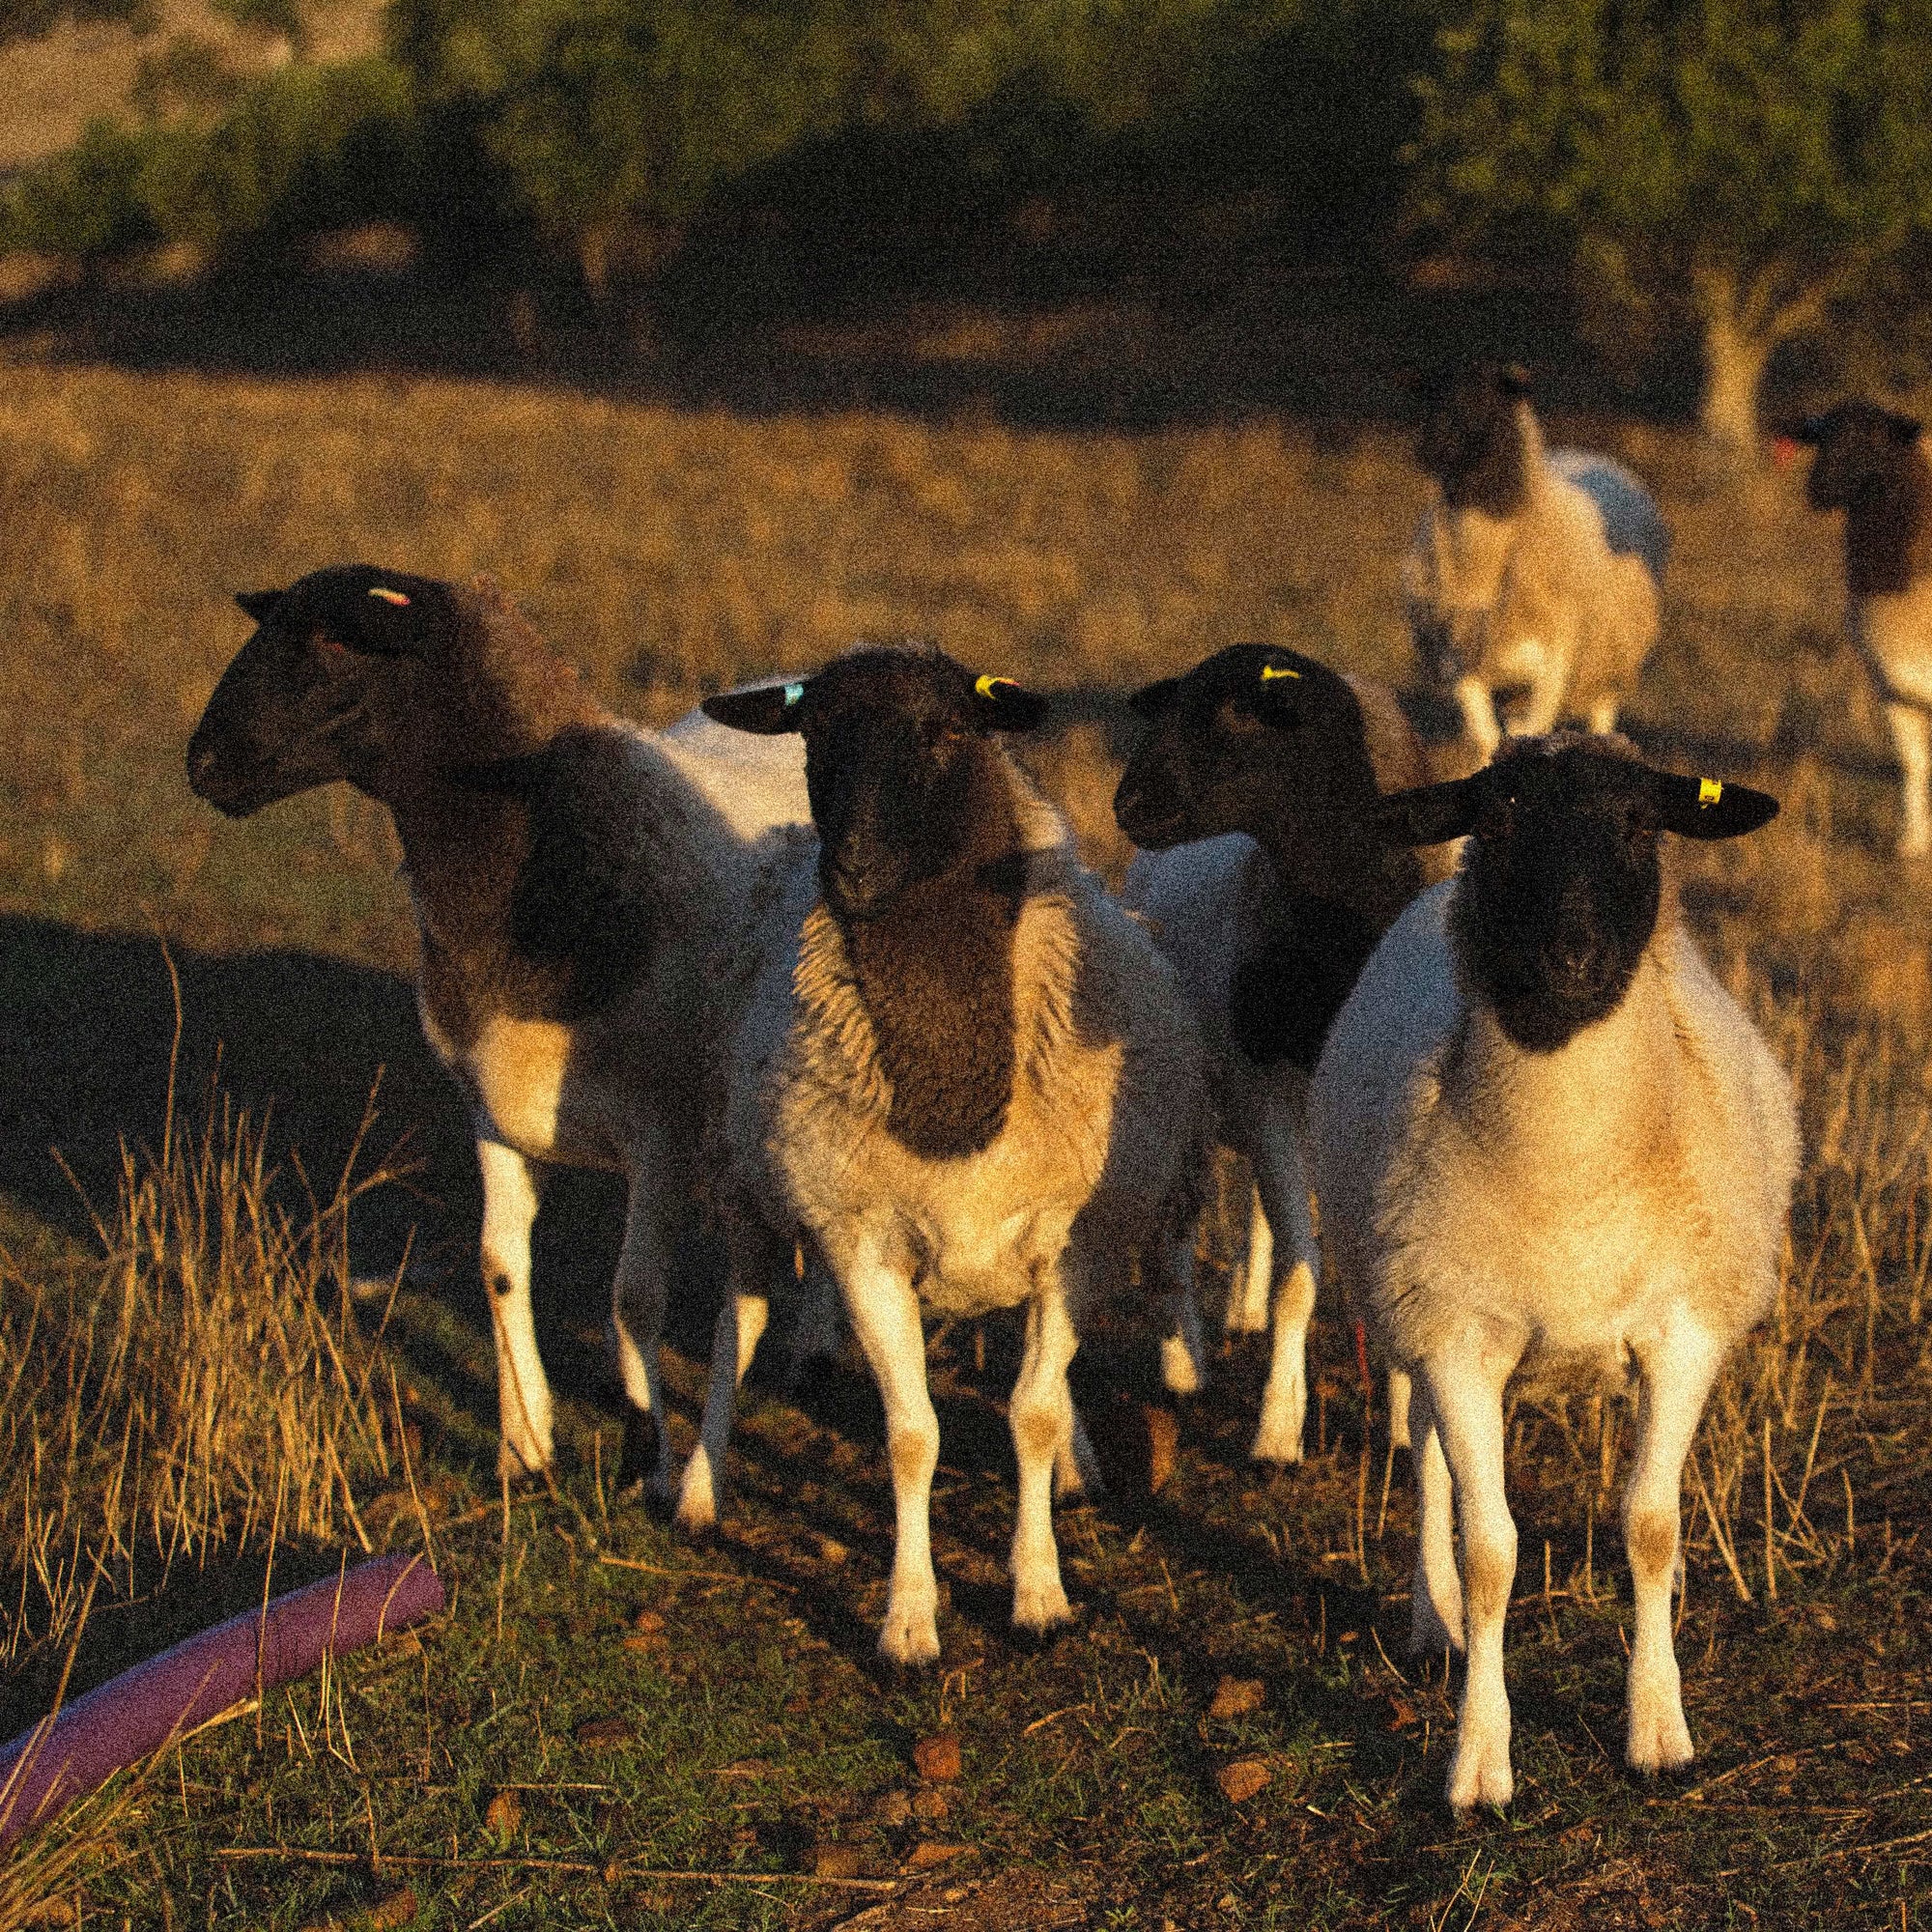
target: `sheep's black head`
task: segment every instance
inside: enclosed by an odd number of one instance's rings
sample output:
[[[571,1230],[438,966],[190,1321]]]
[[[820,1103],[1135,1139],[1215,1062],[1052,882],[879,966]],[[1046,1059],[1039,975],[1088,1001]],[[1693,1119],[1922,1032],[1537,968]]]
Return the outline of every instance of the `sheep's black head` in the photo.
[[[286,589],[241,594],[237,601],[259,627],[222,675],[186,748],[191,789],[229,815],[242,816],[318,784],[344,779],[375,790],[400,712],[413,702],[426,652],[451,639],[460,625],[454,591],[443,582],[353,564],[312,573]]]
[[[1045,715],[1045,700],[1008,679],[976,675],[933,649],[864,648],[837,660],[807,680],[707,697],[703,710],[718,723],[757,733],[801,732],[806,742],[808,792],[821,843],[820,883],[827,904],[842,920],[867,920],[888,912],[904,889],[1011,851],[1012,811],[989,734],[1034,728]]]
[[[1497,517],[1511,516],[1522,506],[1527,491],[1519,406],[1531,392],[1530,377],[1520,365],[1484,362],[1461,370],[1419,377],[1412,384],[1422,414],[1415,447],[1418,466],[1438,484],[1449,508],[1477,510]]]
[[[1124,769],[1113,804],[1120,828],[1139,846],[1155,850],[1230,832],[1246,831],[1272,846],[1279,838],[1293,841],[1297,827],[1324,818],[1340,803],[1356,808],[1376,791],[1360,702],[1345,679],[1316,660],[1288,649],[1239,643],[1221,650],[1179,677],[1163,679],[1135,693],[1127,702],[1149,726]]]
[[[1741,836],[1771,820],[1778,802],[1749,787],[1655,771],[1612,743],[1561,736],[1512,742],[1490,766],[1467,779],[1393,795],[1378,809],[1381,836],[1400,844],[1431,844],[1471,834],[1451,917],[1461,960],[1473,994],[1491,1004],[1507,1037],[1530,1052],[1553,1051],[1617,1009],[1656,928],[1663,891],[1658,836],[1664,831],[1705,839]]]
[[[1917,419],[1888,410],[1862,397],[1844,400],[1823,414],[1806,417],[1787,431],[1793,440],[1817,449],[1807,482],[1807,499],[1813,508],[1823,511],[1850,508],[1898,475],[1906,454],[1916,446],[1922,427]]]

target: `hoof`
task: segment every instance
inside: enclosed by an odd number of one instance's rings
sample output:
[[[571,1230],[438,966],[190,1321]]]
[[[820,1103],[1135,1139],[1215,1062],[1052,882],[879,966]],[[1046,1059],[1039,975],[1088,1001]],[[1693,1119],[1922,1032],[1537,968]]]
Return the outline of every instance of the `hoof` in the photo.
[[[922,1613],[889,1613],[879,1637],[878,1652],[888,1662],[905,1668],[923,1667],[937,1662],[940,1653],[934,1614],[929,1608]]]
[[[694,1540],[706,1539],[717,1528],[719,1504],[707,1459],[701,1446],[694,1455],[686,1469],[674,1512],[674,1520],[678,1528]]]
[[[1627,1762],[1632,1770],[1645,1776],[1683,1769],[1691,1763],[1695,1753],[1682,1710],[1654,1712],[1643,1717],[1633,1711],[1627,1742]]]
[[[1048,1583],[1015,1587],[1012,1619],[1014,1630],[1040,1637],[1073,1620],[1073,1613],[1061,1582],[1056,1577]]]
[[[526,1482],[543,1483],[552,1479],[554,1471],[554,1452],[533,1444],[522,1449],[504,1440],[498,1443],[497,1470],[500,1479],[506,1479],[514,1486]]]
[[[1507,1735],[1502,1738],[1467,1750],[1460,1740],[1448,1781],[1448,1802],[1459,1822],[1464,1822],[1479,1805],[1504,1810],[1513,1800],[1513,1775],[1509,1761]]]

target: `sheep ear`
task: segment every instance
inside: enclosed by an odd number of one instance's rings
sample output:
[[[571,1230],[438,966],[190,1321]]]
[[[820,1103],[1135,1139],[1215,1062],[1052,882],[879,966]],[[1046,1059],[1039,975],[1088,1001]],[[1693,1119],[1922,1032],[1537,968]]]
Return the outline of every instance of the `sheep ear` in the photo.
[[[1375,810],[1375,829],[1385,843],[1406,846],[1431,845],[1463,837],[1473,830],[1483,802],[1482,772],[1472,777],[1398,792],[1380,800]]]
[[[1175,677],[1168,677],[1144,686],[1126,698],[1127,707],[1137,716],[1150,722],[1168,712],[1176,701],[1180,680]]]
[[[1776,816],[1780,809],[1777,799],[1750,787],[1706,778],[1694,779],[1675,774],[1652,772],[1651,777],[1662,828],[1685,837],[1707,840],[1738,837],[1756,830]]]
[[[1497,371],[1497,387],[1502,394],[1514,398],[1528,398],[1533,392],[1533,384],[1530,370],[1520,362],[1510,362]]]
[[[973,707],[975,720],[983,728],[1021,732],[1033,730],[1045,719],[1048,707],[1046,698],[1007,677],[983,674],[975,680]]]
[[[729,727],[760,735],[779,735],[800,729],[802,702],[809,687],[809,680],[792,682],[709,696],[702,700],[700,708],[713,721]]]
[[[283,590],[251,591],[236,593],[235,602],[257,624],[266,623],[286,594]]]

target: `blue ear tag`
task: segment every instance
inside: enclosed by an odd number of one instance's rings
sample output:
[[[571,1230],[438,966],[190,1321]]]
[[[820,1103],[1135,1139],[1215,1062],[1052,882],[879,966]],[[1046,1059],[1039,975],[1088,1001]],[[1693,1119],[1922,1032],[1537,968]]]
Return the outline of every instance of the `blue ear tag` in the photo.
[[[783,686],[783,703],[788,708],[799,702],[804,696],[806,687],[803,682],[792,682]]]

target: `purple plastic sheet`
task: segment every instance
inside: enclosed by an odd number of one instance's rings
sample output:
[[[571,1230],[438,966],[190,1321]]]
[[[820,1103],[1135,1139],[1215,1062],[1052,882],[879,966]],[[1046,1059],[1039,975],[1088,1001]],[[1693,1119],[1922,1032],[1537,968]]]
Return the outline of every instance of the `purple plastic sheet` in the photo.
[[[423,1556],[390,1555],[350,1569],[239,1614],[100,1685],[0,1748],[0,1848],[158,1747],[172,1735],[185,1734],[255,1693],[310,1672],[326,1654],[336,1657],[442,1609],[443,1583]]]

